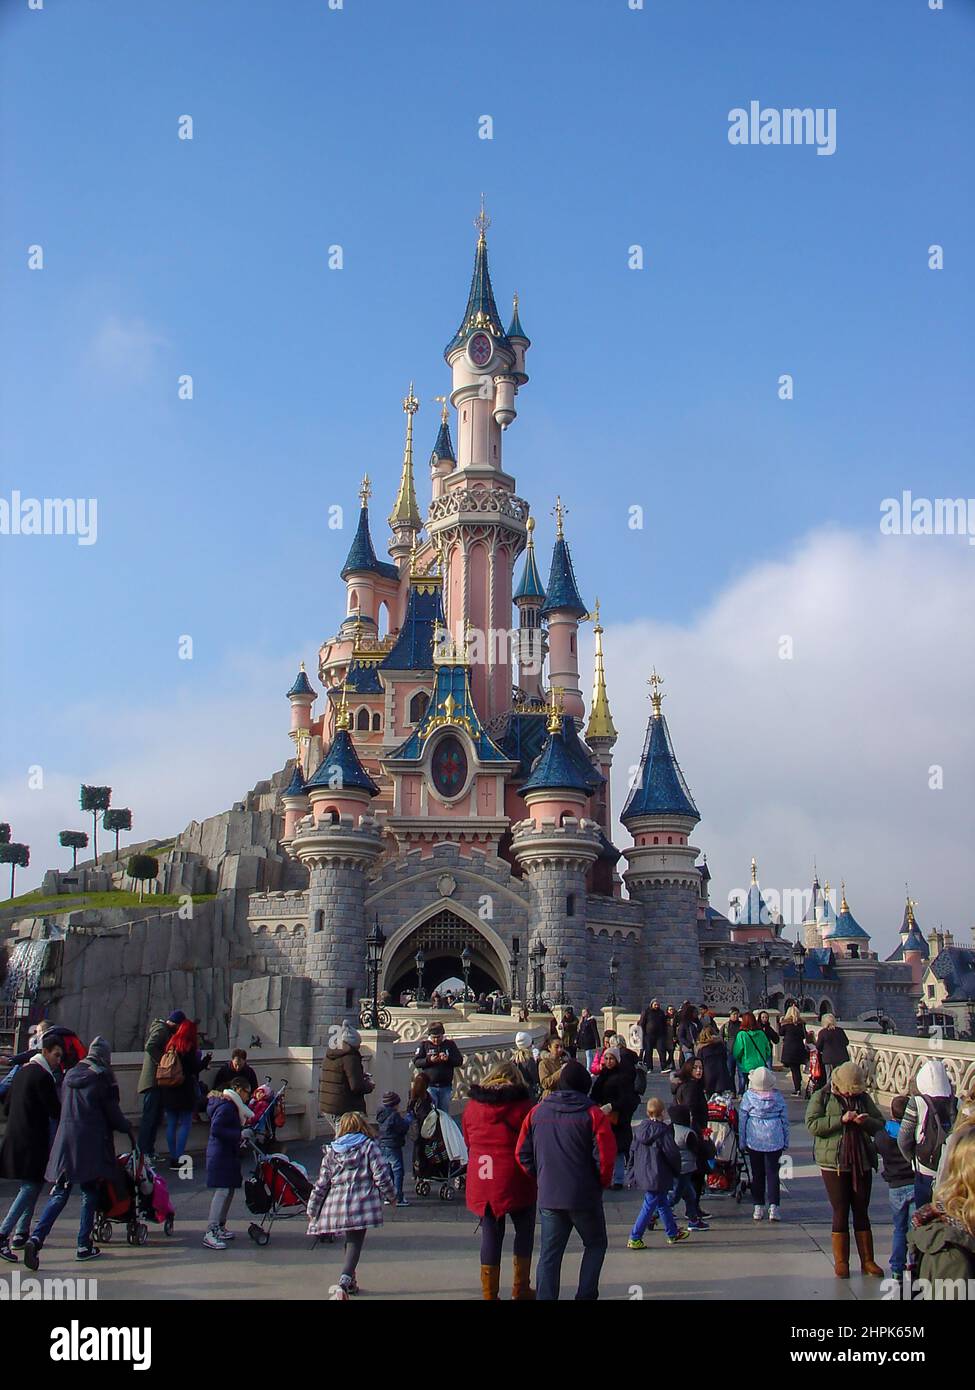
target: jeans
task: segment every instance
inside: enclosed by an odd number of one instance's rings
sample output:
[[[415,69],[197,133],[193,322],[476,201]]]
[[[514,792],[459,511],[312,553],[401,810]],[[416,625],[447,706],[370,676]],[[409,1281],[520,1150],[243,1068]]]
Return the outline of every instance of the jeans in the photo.
[[[622,1185],[624,1181],[627,1161],[627,1154],[618,1150],[614,1161],[613,1180],[613,1185]]]
[[[913,1193],[915,1205],[918,1209],[932,1202],[934,1180],[933,1176],[915,1172]]]
[[[0,1227],[0,1237],[7,1238],[13,1233],[19,1236],[27,1236],[31,1218],[43,1185],[39,1182],[23,1181]]]
[[[584,1049],[584,1064],[587,1071],[589,1071],[596,1053],[596,1049]]]
[[[669,1191],[661,1192],[645,1192],[642,1205],[630,1234],[630,1239],[636,1241],[641,1239],[648,1225],[659,1213],[668,1237],[675,1237],[678,1229],[672,1210]]]
[[[452,1094],[452,1083],[448,1084],[436,1086],[431,1084],[428,1089],[428,1093],[436,1108],[445,1111],[449,1113]]]
[[[71,1193],[73,1184],[68,1183],[55,1185],[30,1237],[36,1244],[38,1248],[42,1247],[54,1223],[66,1204]],[[81,1212],[77,1244],[79,1249],[91,1245],[92,1232],[96,1215],[99,1186],[97,1182],[81,1183],[82,1201]]]
[[[490,1266],[500,1266],[502,1249],[506,1227],[506,1215],[496,1216],[488,1205],[481,1220],[480,1264]],[[515,1256],[531,1258],[533,1251],[536,1210],[534,1205],[510,1213],[514,1231],[513,1252]]]
[[[685,1210],[688,1219],[695,1222],[701,1220],[700,1211],[694,1173],[682,1173],[670,1190],[669,1199],[671,1206],[676,1206],[679,1201],[684,1200]]]
[[[751,1166],[752,1178],[751,1184],[753,1201],[757,1206],[764,1206],[767,1200],[768,1204],[777,1206],[780,1202],[780,1165],[781,1151],[769,1152],[757,1151],[750,1148],[747,1151]]]
[[[579,1233],[584,1248],[576,1299],[583,1301],[595,1301],[598,1297],[598,1282],[608,1243],[602,1199],[597,1206],[579,1210],[540,1209],[541,1245],[537,1268],[537,1300],[542,1301],[557,1301],[560,1293],[561,1267],[566,1246],[573,1229]]]
[[[396,1149],[380,1146],[382,1154],[390,1167],[395,1185],[397,1202],[401,1202],[403,1198],[404,1168],[404,1155],[402,1149]]]
[[[893,1236],[890,1263],[891,1272],[899,1276],[905,1271],[907,1257],[907,1238],[909,1229],[912,1205],[914,1201],[914,1186],[902,1186],[889,1188],[889,1201],[893,1223]]]
[[[734,1067],[734,1077],[733,1077],[735,1093],[742,1096],[747,1086],[747,1077],[736,1061]]]
[[[179,1159],[185,1151],[187,1141],[192,1123],[193,1115],[192,1111],[168,1111],[166,1121],[167,1145],[171,1160]]]
[[[153,1087],[142,1093],[142,1114],[138,1136],[138,1147],[143,1153],[154,1154],[157,1131],[161,1120],[162,1102],[161,1088]]]

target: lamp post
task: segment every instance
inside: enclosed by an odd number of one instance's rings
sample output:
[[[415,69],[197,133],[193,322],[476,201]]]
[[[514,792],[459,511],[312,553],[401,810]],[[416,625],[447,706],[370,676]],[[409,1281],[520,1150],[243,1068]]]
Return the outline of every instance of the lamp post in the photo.
[[[543,942],[537,937],[529,953],[532,983],[530,1007],[533,1012],[539,1012],[543,1008],[545,987],[544,972],[544,962],[547,952]]]
[[[929,1036],[929,1011],[925,1002],[921,999],[917,1006],[916,1014],[917,1024],[917,1036],[923,1038]]]
[[[609,1004],[611,1008],[616,1008],[618,1003],[617,992],[617,984],[620,967],[620,963],[615,954],[611,956],[609,964],[610,983],[611,989]]]
[[[564,955],[560,955],[556,963],[560,978],[559,995],[559,1004],[563,1006],[567,1004],[565,989],[565,975],[568,968],[568,962]]]
[[[388,1028],[391,1021],[388,1011],[379,1007],[378,981],[381,969],[384,948],[386,939],[381,929],[377,914],[373,928],[366,940],[366,965],[371,977],[371,1003],[364,1005],[360,1012],[360,1025],[369,1028]]]
[[[804,964],[807,952],[797,933],[796,940],[793,947],[793,959],[798,978],[798,1007],[801,1016],[804,1002]]]
[[[767,942],[763,942],[760,953],[760,960],[762,968],[763,978],[763,993],[762,998],[763,1008],[767,1009],[769,1004],[768,985],[768,969],[771,959],[771,954],[769,946]]]
[[[468,1003],[469,987],[469,978],[473,958],[469,945],[465,944],[461,954],[462,971],[464,983],[464,1002]]]
[[[511,983],[511,992],[513,1001],[519,999],[519,978],[520,958],[517,946],[514,944],[509,954],[509,967]]]
[[[421,946],[416,952],[414,957],[418,978],[418,982],[416,1000],[418,1004],[425,1002],[425,994],[423,986],[423,975],[425,964],[425,955]]]

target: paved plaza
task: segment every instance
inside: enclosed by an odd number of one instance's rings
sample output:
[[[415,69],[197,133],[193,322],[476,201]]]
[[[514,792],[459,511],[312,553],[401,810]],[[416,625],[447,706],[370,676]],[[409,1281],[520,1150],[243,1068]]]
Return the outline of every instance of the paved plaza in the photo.
[[[601,1297],[608,1299],[715,1300],[864,1300],[881,1298],[881,1281],[852,1274],[848,1283],[832,1277],[829,1210],[802,1116],[804,1104],[789,1098],[795,1174],[784,1188],[781,1225],[753,1222],[751,1201],[708,1194],[704,1205],[712,1214],[711,1229],[676,1247],[668,1247],[660,1230],[647,1237],[647,1252],[627,1252],[624,1244],[640,1198],[635,1191],[607,1192],[605,1200],[610,1242],[601,1283]],[[209,1201],[199,1162],[199,1178],[170,1185],[177,1216],[175,1235],[169,1239],[155,1226],[145,1247],[132,1249],[116,1236],[95,1265],[78,1266],[73,1257],[79,1199],[73,1197],[42,1253],[41,1274],[96,1277],[98,1299],[328,1299],[341,1267],[341,1245],[311,1247],[301,1218],[275,1223],[269,1245],[259,1249],[245,1235],[250,1216],[239,1193],[229,1223],[238,1237],[225,1252],[211,1252],[201,1247]],[[368,1235],[359,1275],[363,1298],[479,1299],[477,1222],[460,1201],[449,1205],[434,1197],[413,1199],[410,1208],[387,1213],[386,1225]],[[886,1184],[876,1178],[872,1208],[878,1260],[887,1261],[890,1228]],[[563,1297],[572,1297],[579,1264],[579,1248],[573,1239],[563,1267]],[[289,1145],[291,1155],[316,1174],[321,1145]],[[669,1097],[669,1080],[653,1075],[648,1093]],[[502,1297],[509,1291],[511,1269],[510,1246],[502,1265]],[[16,1185],[2,1183],[0,1197],[5,1207]],[[0,1275],[9,1277],[12,1266],[3,1266]],[[196,1143],[206,1131],[195,1126]]]

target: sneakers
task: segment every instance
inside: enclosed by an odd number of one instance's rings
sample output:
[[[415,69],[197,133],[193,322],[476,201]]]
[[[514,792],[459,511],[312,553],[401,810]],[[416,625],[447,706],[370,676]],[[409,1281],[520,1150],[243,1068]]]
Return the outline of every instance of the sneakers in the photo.
[[[344,1296],[346,1298],[359,1294],[359,1287],[354,1275],[341,1275],[339,1281],[338,1288],[340,1292],[340,1297]]]
[[[29,1237],[24,1246],[24,1262],[27,1268],[33,1272],[39,1268],[39,1252],[41,1247],[36,1240]]]
[[[97,1246],[91,1245],[78,1247],[76,1251],[76,1260],[80,1262],[86,1262],[99,1257],[101,1252]]]
[[[703,1220],[688,1220],[687,1231],[700,1232],[710,1230],[710,1226]]]
[[[779,1222],[781,1219],[778,1206],[775,1204],[770,1204],[768,1210],[768,1220],[771,1222]]]
[[[10,1240],[10,1246],[12,1250],[22,1250],[25,1246],[29,1237],[25,1234],[15,1234]]]
[[[0,1259],[13,1264],[19,1263],[17,1257],[14,1253],[7,1238],[5,1237],[0,1237]]]
[[[689,1239],[689,1235],[687,1230],[683,1228],[678,1228],[677,1232],[672,1236],[667,1236],[667,1244],[671,1246]]]
[[[227,1242],[222,1239],[218,1230],[208,1230],[203,1239],[204,1246],[209,1249],[222,1250],[227,1248]]]
[[[628,1239],[626,1248],[629,1250],[645,1250],[649,1249],[642,1239],[635,1240],[631,1238]]]
[[[225,1242],[231,1241],[235,1239],[235,1234],[229,1230],[224,1226],[220,1226],[216,1232],[218,1238]]]
[[[765,1219],[766,1213],[766,1208],[762,1205],[755,1205],[753,1211],[753,1220],[757,1222]]]
[[[408,1207],[412,1205],[409,1200],[404,1197],[399,1197],[397,1200],[397,1206],[402,1208],[403,1207]]]

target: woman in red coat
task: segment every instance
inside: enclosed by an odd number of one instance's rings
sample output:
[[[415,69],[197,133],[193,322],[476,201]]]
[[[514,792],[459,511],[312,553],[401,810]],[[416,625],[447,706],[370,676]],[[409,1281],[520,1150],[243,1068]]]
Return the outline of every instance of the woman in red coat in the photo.
[[[536,1184],[516,1163],[515,1150],[522,1123],[534,1105],[518,1068],[510,1061],[497,1065],[479,1085],[471,1085],[469,1100],[462,1117],[462,1128],[468,1151],[466,1190],[467,1207],[481,1218],[481,1282],[483,1299],[497,1300],[499,1296],[501,1253],[508,1214],[514,1227],[514,1277],[511,1298],[524,1301],[536,1296],[530,1286],[530,1271],[534,1240]]]

